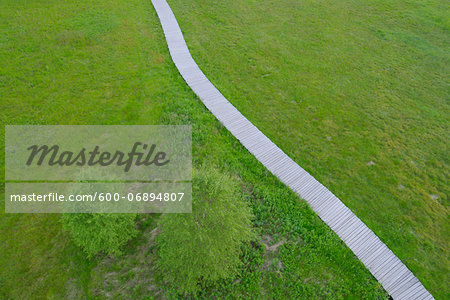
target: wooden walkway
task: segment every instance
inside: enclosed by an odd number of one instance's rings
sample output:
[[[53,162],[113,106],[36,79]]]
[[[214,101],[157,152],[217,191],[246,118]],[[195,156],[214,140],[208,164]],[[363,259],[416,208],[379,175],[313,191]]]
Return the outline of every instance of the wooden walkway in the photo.
[[[349,209],[334,195],[325,187],[290,158],[237,110],[215,87],[207,78],[199,68],[191,56],[175,17],[166,1],[167,0],[151,0],[161,22],[172,59],[184,79],[205,105],[230,132],[269,170],[308,203],[319,216],[345,243],[363,263],[394,299],[433,299],[432,295],[427,291],[421,283],[389,248]]]

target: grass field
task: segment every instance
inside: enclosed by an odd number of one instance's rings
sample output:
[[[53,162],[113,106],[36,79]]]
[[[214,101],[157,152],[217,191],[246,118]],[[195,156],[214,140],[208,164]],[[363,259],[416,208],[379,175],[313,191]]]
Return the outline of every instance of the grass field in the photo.
[[[230,1],[222,2],[169,0],[195,60],[208,77],[241,112],[298,163],[332,191],[360,217],[411,269],[435,296],[448,296],[449,248],[448,203],[449,153],[448,149],[450,112],[449,100],[450,48],[450,5],[444,1],[312,1]]]
[[[362,2],[231,1],[214,3],[207,1],[170,1],[195,58],[207,75],[238,109],[302,166],[334,192],[393,249],[437,298],[448,297],[448,226],[447,222],[448,166],[446,143],[448,136],[448,23],[445,4],[434,3]],[[242,260],[244,265],[237,279],[218,283],[202,291],[198,297],[229,296],[312,298],[386,298],[386,294],[372,276],[331,230],[300,200],[265,170],[212,116],[184,83],[170,59],[160,25],[150,1],[133,0],[77,1],[2,1],[0,12],[0,118],[1,124],[193,124],[193,164],[213,166],[233,175],[242,187],[242,193],[252,207],[260,241],[243,249]],[[141,234],[127,246],[124,256],[114,259],[100,256],[88,261],[72,243],[62,228],[59,215],[4,215],[4,187],[2,183],[0,222],[0,298],[100,298],[107,297],[151,298],[151,294],[172,297],[177,296],[154,275],[150,248],[157,215],[141,216],[139,224]],[[4,152],[1,148],[0,165],[4,170]],[[4,131],[2,127],[0,147],[4,148]]]

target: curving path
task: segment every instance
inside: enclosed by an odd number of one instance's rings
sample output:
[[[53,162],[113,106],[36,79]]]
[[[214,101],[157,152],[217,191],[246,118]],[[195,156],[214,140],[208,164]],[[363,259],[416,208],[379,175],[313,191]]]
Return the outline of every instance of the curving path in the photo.
[[[324,222],[335,232],[363,263],[394,299],[433,299],[432,296],[412,273],[388,247],[349,209],[334,195],[325,187],[290,158],[237,110],[214,86],[201,71],[192,57],[185,42],[177,21],[166,0],[151,0],[161,22],[172,59],[184,79],[205,105],[211,112],[264,166],[308,203]]]

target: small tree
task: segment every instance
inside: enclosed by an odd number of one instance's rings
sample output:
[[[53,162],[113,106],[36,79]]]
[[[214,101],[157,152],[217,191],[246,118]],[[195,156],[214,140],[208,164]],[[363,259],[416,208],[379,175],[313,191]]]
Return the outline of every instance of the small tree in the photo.
[[[85,252],[89,258],[99,253],[104,253],[110,255],[117,255],[121,254],[120,248],[129,240],[137,235],[137,231],[135,228],[135,222],[136,214],[106,214],[72,213],[63,215],[63,222],[64,226],[70,233],[76,245],[80,246]]]
[[[90,213],[93,212],[107,212],[111,202],[103,201],[82,203],[74,202],[65,202],[64,211],[73,213],[65,213],[62,218],[62,222],[65,229],[68,230],[75,244],[82,248],[89,258],[99,253],[104,253],[110,255],[117,255],[121,254],[121,247],[128,241],[137,235],[137,231],[135,227],[135,221],[137,214],[133,213]],[[79,181],[72,184],[69,188],[67,193],[75,195],[92,195],[99,190],[98,184],[84,180],[84,178],[107,178],[110,180],[119,180],[123,179],[113,174],[106,174],[104,169],[96,169],[84,168],[77,174]],[[116,184],[115,188],[120,189],[124,189],[124,185]],[[122,210],[128,208],[123,205]]]
[[[253,235],[251,220],[252,215],[250,209],[240,196],[238,189],[231,177],[221,174],[215,170],[202,170],[193,172],[193,200],[192,214],[166,214],[161,216],[159,224],[161,230],[156,239],[158,258],[157,265],[163,279],[170,282],[184,294],[195,293],[199,288],[199,283],[211,282],[223,278],[228,278],[234,276],[240,263],[239,257],[241,244],[252,239]]]

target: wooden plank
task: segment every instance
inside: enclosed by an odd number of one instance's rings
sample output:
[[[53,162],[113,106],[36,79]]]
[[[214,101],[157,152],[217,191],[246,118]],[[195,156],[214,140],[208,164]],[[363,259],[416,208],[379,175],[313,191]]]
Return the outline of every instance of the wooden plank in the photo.
[[[171,56],[182,77],[205,105],[218,119],[264,166],[308,203],[319,216],[346,244],[363,263],[394,299],[433,299],[432,296],[411,272],[361,220],[327,189],[291,159],[240,113],[214,86],[203,73],[193,59],[189,51],[177,21],[169,6],[165,0],[151,0],[158,15],[166,38]]]

